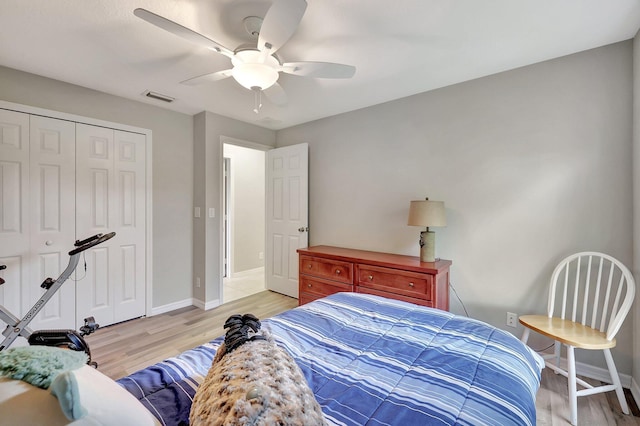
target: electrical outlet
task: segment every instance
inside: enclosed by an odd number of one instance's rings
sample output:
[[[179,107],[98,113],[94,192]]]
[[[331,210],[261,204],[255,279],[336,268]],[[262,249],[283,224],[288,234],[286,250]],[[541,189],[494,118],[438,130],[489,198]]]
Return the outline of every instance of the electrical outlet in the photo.
[[[263,260],[264,258],[264,252],[260,251],[262,252],[259,252],[259,260]]]
[[[518,315],[515,313],[507,312],[507,314],[506,325],[512,327],[517,327]]]
[[[200,277],[196,277],[195,283],[197,288],[199,288],[201,286]]]

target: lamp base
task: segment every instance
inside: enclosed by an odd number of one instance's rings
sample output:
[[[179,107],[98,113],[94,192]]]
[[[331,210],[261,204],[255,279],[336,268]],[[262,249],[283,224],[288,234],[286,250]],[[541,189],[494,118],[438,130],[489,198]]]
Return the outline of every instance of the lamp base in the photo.
[[[422,231],[420,235],[420,257],[422,262],[435,262],[435,232],[429,231]]]

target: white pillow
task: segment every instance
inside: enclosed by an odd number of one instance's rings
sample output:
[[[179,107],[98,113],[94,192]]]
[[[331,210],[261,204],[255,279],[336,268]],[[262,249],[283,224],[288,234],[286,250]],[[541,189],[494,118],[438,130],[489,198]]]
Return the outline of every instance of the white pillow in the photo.
[[[62,373],[53,381],[60,380],[55,386],[69,394],[58,401],[49,390],[45,390],[21,380],[17,380],[6,377],[0,377],[0,424],[9,424],[34,426],[93,425],[113,425],[117,426],[134,425],[159,425],[157,419],[131,394],[112,380],[93,368],[86,365],[78,369],[65,373]],[[78,419],[68,419],[61,408],[61,404],[66,404],[67,408],[77,403],[86,412],[85,416]],[[73,387],[73,382],[77,385],[76,390],[66,391],[69,386]],[[63,374],[67,377],[60,377]]]
[[[95,425],[112,425],[116,426],[131,425],[159,425],[158,420],[131,394],[111,379],[92,367],[86,365],[78,369],[64,372],[56,377],[48,390],[59,399],[59,406],[67,417],[71,420],[75,420],[74,425],[90,424]]]
[[[57,400],[53,397],[49,391],[30,384],[22,380],[12,379],[8,377],[0,377],[0,424],[57,426],[66,425],[70,423],[63,413]]]

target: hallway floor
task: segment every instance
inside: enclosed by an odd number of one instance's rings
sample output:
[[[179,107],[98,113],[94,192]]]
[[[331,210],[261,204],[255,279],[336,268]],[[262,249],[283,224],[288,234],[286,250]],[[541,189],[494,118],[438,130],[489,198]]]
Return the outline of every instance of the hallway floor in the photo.
[[[265,290],[264,266],[263,267],[250,270],[234,273],[231,278],[224,278],[223,283],[223,303],[227,303],[231,301],[246,297]]]

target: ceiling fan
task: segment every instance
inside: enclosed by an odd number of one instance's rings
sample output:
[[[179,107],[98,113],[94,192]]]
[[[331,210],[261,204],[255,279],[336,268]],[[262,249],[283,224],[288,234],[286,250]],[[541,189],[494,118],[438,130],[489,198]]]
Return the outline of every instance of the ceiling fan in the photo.
[[[306,0],[275,0],[262,20],[255,17],[244,18],[245,26],[258,33],[257,45],[242,45],[233,51],[201,34],[168,19],[142,8],[134,9],[135,16],[191,42],[204,46],[231,59],[232,68],[197,76],[181,82],[182,84],[193,85],[221,80],[232,76],[239,84],[255,93],[255,105],[254,112],[258,113],[261,107],[261,94],[264,93],[267,98],[276,105],[284,105],[287,100],[284,90],[277,82],[281,72],[301,76],[320,78],[351,78],[355,72],[355,66],[325,62],[282,62],[275,53],[289,40],[296,30],[307,7]]]

